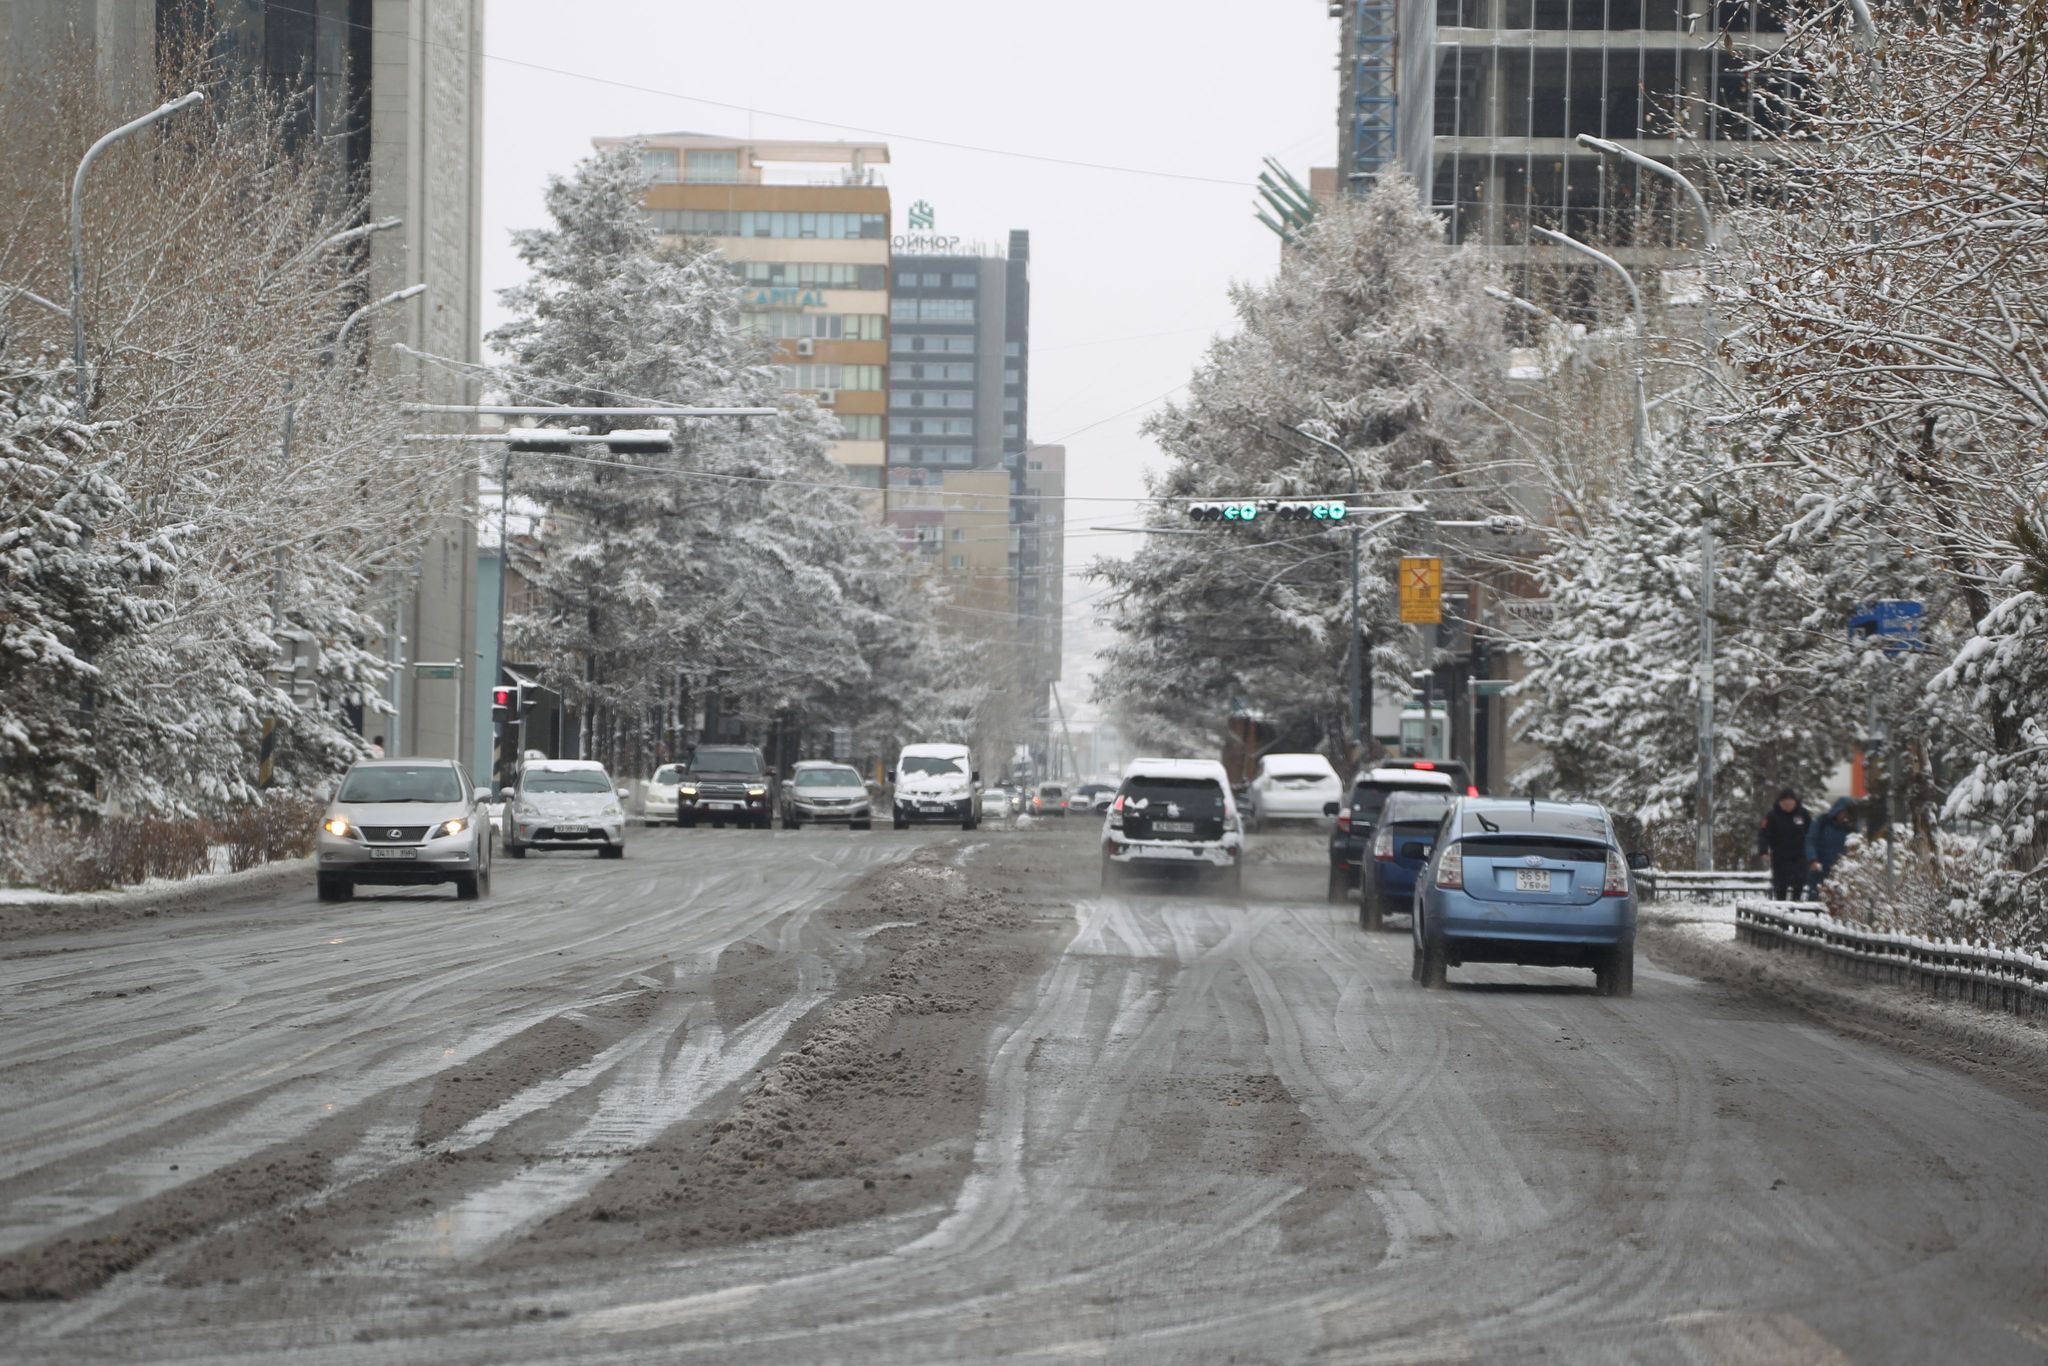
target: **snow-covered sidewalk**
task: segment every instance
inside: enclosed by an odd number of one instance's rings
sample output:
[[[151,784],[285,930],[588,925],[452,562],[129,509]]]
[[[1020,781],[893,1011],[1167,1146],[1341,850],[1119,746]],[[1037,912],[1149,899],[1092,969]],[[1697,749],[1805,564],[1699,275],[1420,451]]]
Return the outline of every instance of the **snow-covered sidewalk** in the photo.
[[[215,872],[184,879],[154,879],[137,886],[85,893],[55,893],[32,888],[0,888],[0,940],[32,934],[101,927],[129,919],[151,917],[168,911],[206,909],[245,896],[260,894],[300,883],[310,890],[313,878],[312,857],[273,861],[241,872]]]

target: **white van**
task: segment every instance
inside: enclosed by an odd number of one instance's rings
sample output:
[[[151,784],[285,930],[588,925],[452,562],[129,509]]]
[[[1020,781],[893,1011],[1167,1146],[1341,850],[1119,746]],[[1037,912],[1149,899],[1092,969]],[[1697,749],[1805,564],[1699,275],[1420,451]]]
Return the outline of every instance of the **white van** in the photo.
[[[894,786],[892,798],[892,825],[899,830],[913,823],[959,823],[962,829],[972,830],[978,827],[982,812],[980,774],[974,768],[971,750],[963,744],[932,743],[905,745],[887,776]]]

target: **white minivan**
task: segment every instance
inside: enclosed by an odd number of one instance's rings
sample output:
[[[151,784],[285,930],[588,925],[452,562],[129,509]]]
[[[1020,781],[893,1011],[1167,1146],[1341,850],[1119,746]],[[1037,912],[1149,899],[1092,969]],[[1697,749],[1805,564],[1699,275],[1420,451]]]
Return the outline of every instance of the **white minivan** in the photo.
[[[892,825],[899,830],[913,823],[958,823],[965,831],[977,828],[982,814],[980,774],[974,769],[971,751],[965,744],[927,743],[905,745],[887,776],[894,787],[892,798]]]

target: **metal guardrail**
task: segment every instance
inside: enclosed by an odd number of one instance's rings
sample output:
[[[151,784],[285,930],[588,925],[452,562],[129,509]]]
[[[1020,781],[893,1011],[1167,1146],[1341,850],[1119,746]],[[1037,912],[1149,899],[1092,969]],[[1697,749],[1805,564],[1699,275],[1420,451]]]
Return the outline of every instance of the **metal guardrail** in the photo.
[[[1682,900],[1714,902],[1765,897],[1771,889],[1769,872],[1734,870],[1710,872],[1650,869],[1637,874],[1640,897],[1645,900]]]
[[[1786,903],[1743,901],[1736,906],[1737,940],[1764,948],[1785,949],[1822,956],[1856,976],[1913,986],[1940,999],[1970,1002],[1985,1009],[2023,1016],[2048,1015],[2048,958],[2021,952],[1856,927]]]

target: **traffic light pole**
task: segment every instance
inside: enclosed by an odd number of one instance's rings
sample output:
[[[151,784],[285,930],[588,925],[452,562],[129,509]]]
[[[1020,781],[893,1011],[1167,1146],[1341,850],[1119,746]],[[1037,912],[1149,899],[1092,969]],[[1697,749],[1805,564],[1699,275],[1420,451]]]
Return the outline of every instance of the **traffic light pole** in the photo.
[[[1367,747],[1364,732],[1364,710],[1360,698],[1365,642],[1362,632],[1360,568],[1362,525],[1354,519],[1350,529],[1350,640],[1347,655],[1347,685],[1349,720],[1355,762],[1363,762]],[[1361,479],[1357,463],[1342,447],[1307,430],[1305,424],[1294,426],[1293,431],[1326,448],[1343,461],[1350,478],[1349,502],[1355,508],[1361,499]]]

